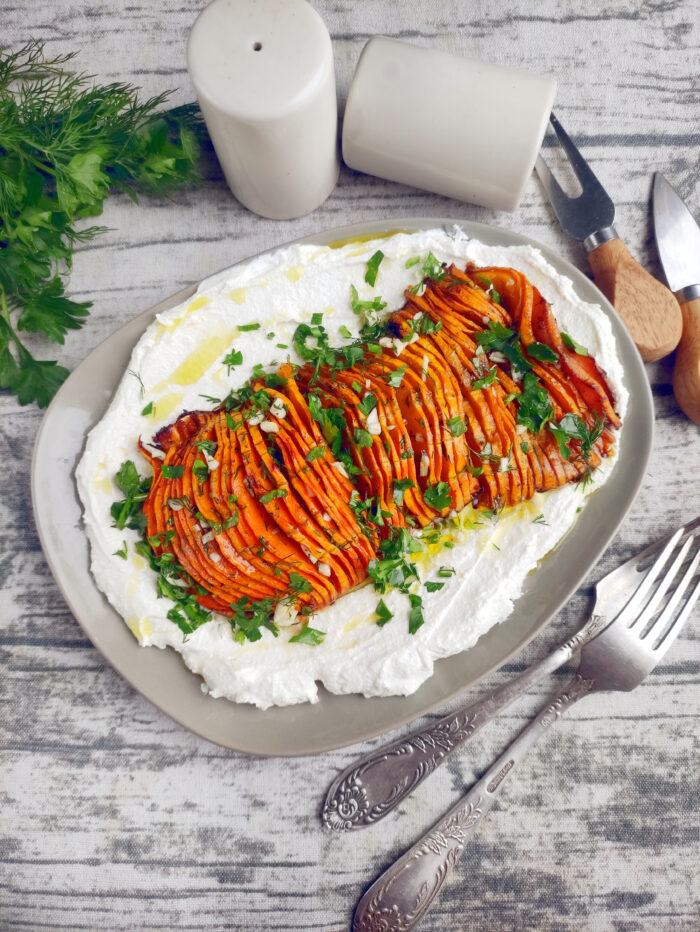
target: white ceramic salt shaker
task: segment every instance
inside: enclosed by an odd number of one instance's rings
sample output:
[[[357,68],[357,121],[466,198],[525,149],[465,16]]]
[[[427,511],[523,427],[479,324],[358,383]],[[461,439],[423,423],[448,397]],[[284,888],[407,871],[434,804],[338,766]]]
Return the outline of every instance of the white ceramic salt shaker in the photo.
[[[507,68],[434,49],[418,47],[386,37],[374,37],[364,47],[350,88],[343,124],[343,158],[350,168],[495,209],[513,211],[518,205],[538,154],[555,97],[556,83],[552,77]]]
[[[337,145],[337,107],[331,38],[319,14],[304,0],[215,0],[202,11],[192,27],[187,48],[188,68],[212,142],[228,183],[235,197],[253,212],[272,219],[291,219],[312,211],[326,199],[336,184],[339,168]]]

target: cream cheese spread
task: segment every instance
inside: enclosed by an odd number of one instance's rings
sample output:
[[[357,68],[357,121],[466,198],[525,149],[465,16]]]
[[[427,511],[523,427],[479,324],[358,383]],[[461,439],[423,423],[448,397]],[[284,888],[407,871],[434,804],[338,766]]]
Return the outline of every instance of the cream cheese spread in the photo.
[[[595,473],[589,486],[568,485],[504,512],[496,523],[482,519],[470,508],[446,521],[440,537],[445,547],[434,544],[416,558],[423,582],[435,579],[440,566],[455,568],[442,590],[427,594],[423,585],[415,591],[423,595],[425,623],[413,636],[408,630],[409,601],[395,590],[382,597],[394,618],[378,627],[375,611],[379,596],[370,585],[347,594],[311,618],[313,627],[326,633],[320,646],[289,642],[289,633],[282,628],[277,638],[265,628],[261,641],[237,643],[227,620],[219,615],[187,637],[166,616],[171,602],[157,597],[155,573],[134,549],[138,532],[113,528],[109,506],[122,496],[113,478],[124,460],[133,459],[142,475],[150,470],[136,448],[140,436],[146,441],[183,411],[207,408],[249,379],[255,365],[298,361],[291,340],[297,325],[322,312],[331,345],[343,345],[358,334],[359,322],[350,305],[350,284],[356,285],[361,300],[381,295],[389,312],[403,306],[403,289],[420,281],[422,261],[406,268],[407,260],[432,252],[440,261],[514,267],[524,273],[551,304],[560,328],[589,350],[612,385],[619,414],[624,417],[628,396],[610,322],[600,307],[581,301],[569,279],[557,273],[537,249],[529,246],[495,247],[469,239],[457,228],[450,231],[437,229],[341,246],[294,245],[239,265],[204,282],[194,297],[158,316],[136,345],[126,372],[103,419],[91,431],[77,473],[95,580],[142,646],[171,647],[179,651],[188,667],[203,678],[203,689],[211,695],[266,707],[318,700],[318,682],[332,692],[379,696],[412,694],[432,673],[434,660],[468,649],[489,629],[508,618],[527,576],[571,528],[586,496],[606,481],[614,465],[614,452]],[[364,282],[367,261],[378,248],[385,254],[374,289]],[[221,360],[235,346],[244,360],[230,372]],[[114,555],[126,543],[126,559]],[[259,322],[259,330],[239,329]]]

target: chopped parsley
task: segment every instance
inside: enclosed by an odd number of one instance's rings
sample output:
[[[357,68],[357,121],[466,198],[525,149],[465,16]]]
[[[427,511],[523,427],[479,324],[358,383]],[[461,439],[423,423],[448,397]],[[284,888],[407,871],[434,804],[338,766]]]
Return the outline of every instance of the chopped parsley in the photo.
[[[161,471],[164,478],[169,479],[176,479],[180,478],[184,475],[185,469],[184,465],[162,465]]]
[[[357,406],[360,411],[367,417],[377,405],[377,399],[371,392],[367,392],[364,397]]]
[[[260,495],[259,501],[264,504],[267,504],[274,500],[287,497],[287,490],[283,488],[278,488],[269,491],[261,496]]]
[[[227,374],[229,374],[232,368],[242,364],[243,360],[242,352],[232,348],[228,354],[223,359],[221,363],[227,367]]]
[[[405,478],[403,479],[394,479],[393,484],[393,500],[397,506],[401,506],[403,504],[404,494],[405,490],[416,486],[413,480],[409,478]]]
[[[120,557],[125,560],[127,560],[127,542],[123,540],[123,545],[121,548],[114,552],[114,554]]]
[[[354,433],[354,443],[360,448],[367,448],[371,447],[373,442],[372,435],[367,431],[361,428],[355,428]]]
[[[588,356],[589,352],[585,347],[578,343],[568,334],[562,331],[561,334],[562,339],[565,345],[579,355]]]
[[[377,618],[376,626],[383,626],[394,617],[393,613],[387,607],[383,599],[380,599],[377,604],[375,611]]]
[[[411,607],[409,615],[409,633],[414,634],[424,624],[423,607],[422,599],[419,595],[409,594],[408,596]]]
[[[472,391],[487,388],[493,385],[497,376],[497,370],[495,367],[487,370],[485,375],[473,381],[471,388]]]
[[[455,437],[460,437],[466,432],[466,425],[463,418],[458,416],[456,416],[451,418],[446,422],[451,434]]]
[[[320,445],[312,448],[306,456],[306,461],[310,463],[314,461],[323,457],[327,449],[326,445]]]
[[[442,511],[452,505],[452,495],[449,486],[447,482],[442,481],[430,486],[428,486],[424,492],[424,501],[431,507],[438,511]]]
[[[396,388],[400,387],[406,372],[408,366],[404,365],[394,370],[384,378],[392,388]]]
[[[381,250],[377,250],[367,262],[367,268],[365,274],[365,282],[374,288],[376,282],[379,266],[384,258],[384,254]]]
[[[351,284],[351,307],[354,313],[361,314],[370,311],[378,312],[384,310],[387,304],[378,296],[370,300],[361,300],[355,286]]]
[[[445,586],[445,582],[433,581],[426,581],[425,586],[427,592],[430,593],[441,590]]]
[[[155,413],[155,409],[154,405],[152,401],[151,401],[142,409],[141,414],[143,416],[147,416]]]
[[[296,635],[289,639],[289,643],[304,643],[312,646],[316,646],[322,643],[326,633],[313,628],[307,625]]]
[[[547,422],[551,420],[554,415],[554,409],[548,392],[533,373],[528,372],[524,375],[522,392],[519,398],[518,412],[516,418],[517,423],[524,425],[531,433],[538,434]]]
[[[408,259],[405,264],[405,268],[408,269],[416,265],[420,262],[420,256],[415,256]]]
[[[312,590],[312,584],[305,576],[293,571],[289,575],[289,583],[292,590],[296,593],[310,593]]]
[[[237,325],[237,329],[241,332],[254,331],[260,329],[260,323],[252,323],[248,324],[241,324]]]
[[[534,342],[527,347],[527,352],[530,357],[543,362],[556,363],[560,360],[558,354],[545,343],[538,342]]]
[[[150,477],[141,478],[133,461],[128,460],[123,462],[115,478],[116,484],[125,496],[123,500],[114,502],[110,508],[110,514],[114,521],[114,526],[120,530],[127,528],[138,530],[143,530],[147,524],[147,519],[142,511],[141,504],[146,498],[152,481]]]

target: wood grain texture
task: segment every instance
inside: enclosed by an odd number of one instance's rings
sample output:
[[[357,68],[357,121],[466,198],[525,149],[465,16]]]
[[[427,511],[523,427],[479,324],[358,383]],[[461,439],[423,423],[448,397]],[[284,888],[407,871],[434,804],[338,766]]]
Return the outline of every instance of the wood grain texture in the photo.
[[[256,759],[222,750],[181,729],[132,690],[91,646],[64,604],[41,553],[31,514],[28,465],[41,414],[0,393],[0,558],[3,569],[0,621],[0,929],[345,930],[364,886],[447,809],[562,680],[564,672],[506,712],[461,755],[436,772],[394,816],[357,836],[334,838],[321,831],[321,799],[334,774],[375,742],[305,759]],[[464,929],[623,932],[698,929],[699,902],[698,741],[700,637],[696,616],[661,668],[633,694],[590,697],[557,725],[481,828],[457,874],[423,924],[425,932],[460,932]],[[697,53],[700,13],[697,0],[621,0],[605,5],[552,0],[535,2],[339,0],[313,0],[333,36],[341,106],[361,47],[369,36],[382,34],[557,75],[557,113],[617,204],[617,228],[634,255],[657,275],[648,208],[652,171],[660,168],[700,217]],[[79,251],[69,293],[95,302],[89,322],[61,350],[62,362],[72,368],[117,326],[168,293],[246,256],[314,231],[364,219],[417,215],[453,216],[509,226],[550,246],[584,269],[583,249],[560,233],[534,176],[516,214],[498,214],[342,169],[337,190],[311,216],[285,223],[259,219],[235,203],[217,174],[207,186],[167,202],[111,198],[102,221],[111,231]],[[187,32],[202,4],[186,0],[10,2],[3,6],[3,44],[18,45],[30,37],[45,39],[52,51],[80,50],[79,66],[105,79],[134,81],[150,94],[176,86],[175,103],[193,99],[183,60]],[[649,367],[658,421],[648,478],[617,539],[588,581],[594,581],[653,538],[700,511],[700,436],[673,400],[672,357]],[[522,655],[473,692],[498,684],[578,628],[591,592],[584,586],[562,614]]]
[[[600,245],[588,255],[588,261],[596,284],[618,312],[645,362],[653,362],[668,355],[678,346],[683,328],[680,306],[672,292],[643,268],[631,255],[624,243],[619,239],[612,239]]]

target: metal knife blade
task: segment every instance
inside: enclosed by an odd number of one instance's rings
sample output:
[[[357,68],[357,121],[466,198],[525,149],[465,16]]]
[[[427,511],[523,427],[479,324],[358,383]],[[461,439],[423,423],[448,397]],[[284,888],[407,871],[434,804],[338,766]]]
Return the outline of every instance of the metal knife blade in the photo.
[[[656,241],[661,262],[670,288],[681,301],[700,295],[700,228],[683,201],[662,173],[656,172],[654,177],[653,192],[653,215]]]

